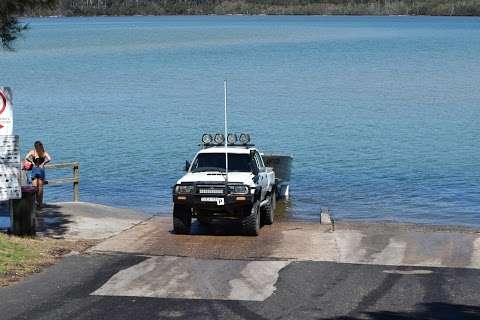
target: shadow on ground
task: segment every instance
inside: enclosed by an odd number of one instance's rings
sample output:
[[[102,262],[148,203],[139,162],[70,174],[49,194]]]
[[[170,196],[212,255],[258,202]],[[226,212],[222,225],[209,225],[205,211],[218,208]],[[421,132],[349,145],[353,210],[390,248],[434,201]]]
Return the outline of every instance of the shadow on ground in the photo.
[[[407,312],[395,312],[389,311],[367,312],[362,312],[352,316],[344,316],[331,319],[333,320],[355,320],[360,319],[383,320],[398,320],[417,319],[440,320],[452,320],[450,319],[461,320],[480,319],[480,307],[476,306],[445,303],[436,302],[432,303],[417,304],[417,311]]]
[[[242,236],[243,234],[241,224],[241,222],[237,220],[228,220],[224,219],[214,220],[210,222],[206,223],[201,223],[198,219],[194,218],[192,222],[190,235],[230,236]],[[290,200],[277,200],[277,207],[275,211],[275,222],[286,221],[290,220],[293,218],[288,210],[288,205]],[[169,233],[174,233],[172,229]],[[265,227],[262,224],[261,228]]]
[[[41,210],[37,210],[36,225],[37,233],[41,233],[43,235],[55,238],[63,238],[69,229],[68,225],[72,223],[71,215],[63,214],[60,206],[56,205],[45,205]]]
[[[61,238],[65,235],[68,230],[68,226],[72,221],[71,216],[65,214],[61,212],[61,207],[56,205],[45,205],[45,207],[41,209],[36,211],[36,230],[39,234],[48,236],[56,238]],[[0,210],[0,231],[7,233],[11,232],[10,231],[10,215],[8,210]]]
[[[237,236],[242,235],[242,229],[240,223],[236,221],[215,221],[208,223],[201,223],[195,220],[192,223],[190,235],[194,236],[197,235],[227,236]],[[174,233],[174,231],[172,230],[169,232]]]

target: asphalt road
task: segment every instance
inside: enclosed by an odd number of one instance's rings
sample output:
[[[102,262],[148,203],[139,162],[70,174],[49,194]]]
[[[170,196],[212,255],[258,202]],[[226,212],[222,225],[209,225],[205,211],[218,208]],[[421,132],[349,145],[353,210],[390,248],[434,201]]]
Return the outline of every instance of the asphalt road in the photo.
[[[275,291],[263,301],[250,301],[158,298],[91,295],[106,284],[115,274],[145,261],[148,257],[125,254],[113,255],[100,255],[69,256],[56,265],[15,285],[0,289],[0,320],[13,319],[126,319],[130,320],[151,319],[412,319],[480,319],[480,270],[452,268],[401,267],[370,265],[342,264],[331,262],[291,262],[278,272]],[[135,273],[129,277],[135,278]]]

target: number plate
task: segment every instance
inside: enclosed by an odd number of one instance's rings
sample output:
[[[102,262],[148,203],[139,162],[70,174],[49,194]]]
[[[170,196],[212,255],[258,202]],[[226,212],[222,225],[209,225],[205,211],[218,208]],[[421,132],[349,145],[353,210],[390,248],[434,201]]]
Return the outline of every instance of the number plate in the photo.
[[[216,202],[218,206],[220,206],[224,205],[224,198],[212,197],[202,197],[201,200],[203,202]]]

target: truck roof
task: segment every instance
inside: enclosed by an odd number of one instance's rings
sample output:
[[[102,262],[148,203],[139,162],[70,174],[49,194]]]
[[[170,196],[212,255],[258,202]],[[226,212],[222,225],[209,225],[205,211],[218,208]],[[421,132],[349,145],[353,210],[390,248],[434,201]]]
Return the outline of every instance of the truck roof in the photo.
[[[229,153],[242,154],[249,154],[251,149],[252,150],[256,150],[256,149],[252,147],[234,146],[228,146],[227,148],[227,152]],[[213,147],[209,147],[201,150],[197,153],[224,153],[225,151],[225,147],[223,146],[217,146]]]

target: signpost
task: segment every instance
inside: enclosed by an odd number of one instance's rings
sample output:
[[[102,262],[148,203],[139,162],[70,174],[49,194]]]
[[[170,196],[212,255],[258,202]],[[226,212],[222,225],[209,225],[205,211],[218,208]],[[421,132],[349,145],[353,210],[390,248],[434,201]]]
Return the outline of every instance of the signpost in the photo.
[[[10,215],[10,229],[13,234],[18,235],[35,235],[35,189],[26,192],[23,198],[20,178],[21,170],[21,166],[19,142],[19,136],[13,134],[13,124],[12,93],[9,87],[0,87],[0,201],[8,204]]]
[[[0,87],[0,201],[5,201],[13,199],[21,199],[20,171],[21,163],[20,159],[19,138],[18,136],[13,135],[13,121],[12,98],[12,93],[9,87]]]
[[[19,138],[18,136],[10,135],[0,135],[0,201],[4,201],[14,199],[21,199],[20,171],[20,161]]]

